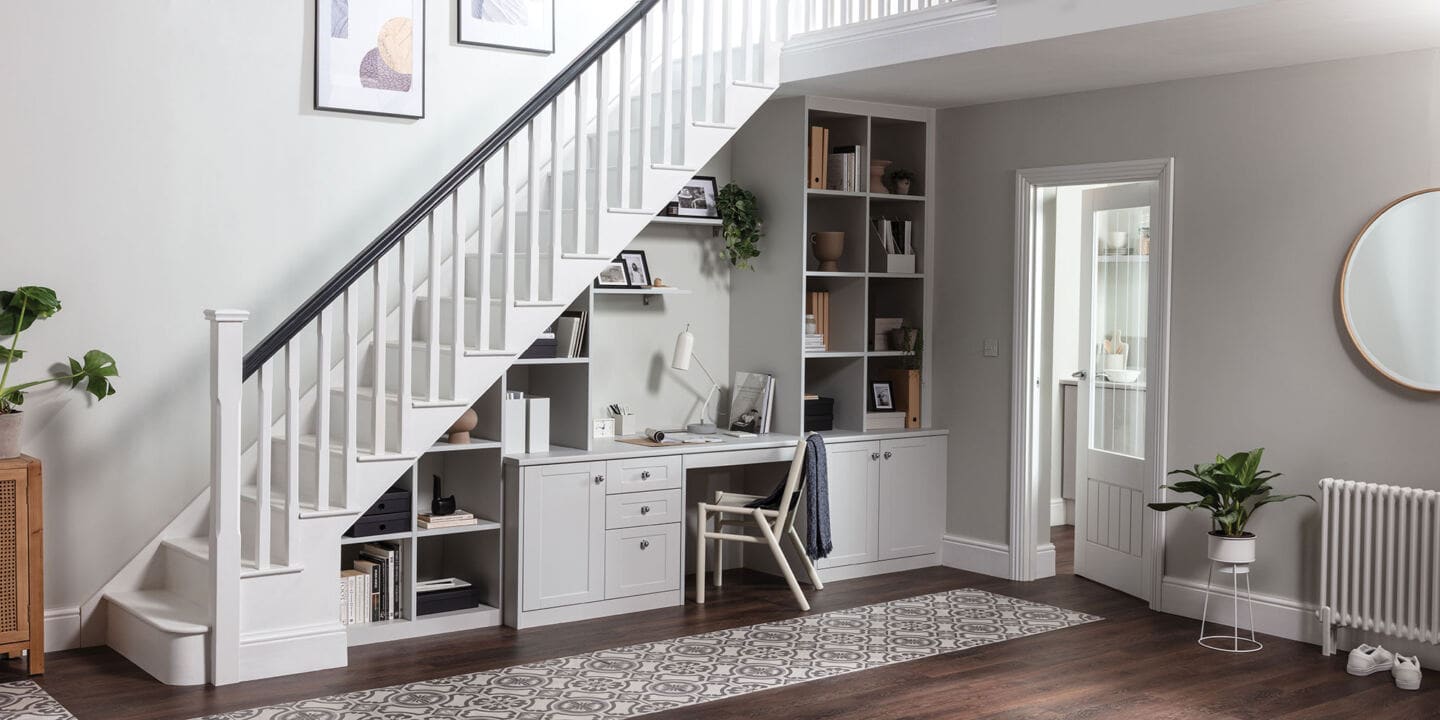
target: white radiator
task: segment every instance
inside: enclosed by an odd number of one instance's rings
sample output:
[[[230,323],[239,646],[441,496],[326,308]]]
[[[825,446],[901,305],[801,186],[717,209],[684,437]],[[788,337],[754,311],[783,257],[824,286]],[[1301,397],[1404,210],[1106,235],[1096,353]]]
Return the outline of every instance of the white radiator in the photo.
[[[1323,625],[1323,654],[1335,653],[1335,630],[1343,626],[1431,644],[1440,643],[1440,492],[1326,478],[1320,482],[1322,522],[1319,617]]]

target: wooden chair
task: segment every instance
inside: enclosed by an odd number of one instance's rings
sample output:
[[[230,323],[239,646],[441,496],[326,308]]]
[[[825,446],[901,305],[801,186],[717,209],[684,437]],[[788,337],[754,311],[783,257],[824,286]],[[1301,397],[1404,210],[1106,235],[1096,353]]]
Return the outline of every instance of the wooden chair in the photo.
[[[797,443],[794,458],[789,469],[781,501],[777,509],[750,508],[744,505],[765,497],[721,491],[717,492],[713,503],[698,503],[696,527],[696,578],[695,601],[704,604],[707,540],[717,540],[713,583],[720,588],[723,578],[723,543],[728,541],[768,545],[802,611],[808,611],[810,607],[785,556],[780,538],[787,537],[792,541],[812,585],[817,590],[823,589],[823,584],[806,552],[805,543],[794,528],[795,509],[805,489],[804,465],[807,439],[803,438]],[[741,531],[752,526],[759,530],[760,536],[726,531],[727,525]],[[715,518],[715,530],[708,529],[711,516]]]

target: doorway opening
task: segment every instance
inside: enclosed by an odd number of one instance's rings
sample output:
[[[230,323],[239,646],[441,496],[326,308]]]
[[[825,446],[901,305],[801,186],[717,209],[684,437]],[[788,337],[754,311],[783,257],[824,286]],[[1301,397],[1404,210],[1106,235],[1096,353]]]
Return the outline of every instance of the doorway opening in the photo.
[[[1022,170],[1018,178],[1015,419],[1012,424],[1012,574],[1018,580],[1073,573],[1156,603],[1164,520],[1144,507],[1157,498],[1163,480],[1170,226],[1171,160]]]

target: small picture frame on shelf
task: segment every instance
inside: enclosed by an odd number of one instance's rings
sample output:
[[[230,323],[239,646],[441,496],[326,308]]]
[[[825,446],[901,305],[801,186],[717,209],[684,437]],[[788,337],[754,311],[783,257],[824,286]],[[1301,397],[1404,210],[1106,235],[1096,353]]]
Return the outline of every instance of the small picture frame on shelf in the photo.
[[[716,178],[709,176],[695,176],[680,190],[675,201],[678,205],[675,216],[686,217],[718,219],[720,215],[718,205],[718,188]]]
[[[875,410],[880,411],[890,411],[895,409],[893,386],[890,381],[872,381],[871,386],[872,402]]]
[[[641,250],[627,250],[620,253],[616,261],[621,263],[629,280],[629,288],[647,288],[652,286],[652,279],[645,252]]]
[[[595,279],[595,288],[627,288],[632,287],[625,263],[618,258],[605,267]]]

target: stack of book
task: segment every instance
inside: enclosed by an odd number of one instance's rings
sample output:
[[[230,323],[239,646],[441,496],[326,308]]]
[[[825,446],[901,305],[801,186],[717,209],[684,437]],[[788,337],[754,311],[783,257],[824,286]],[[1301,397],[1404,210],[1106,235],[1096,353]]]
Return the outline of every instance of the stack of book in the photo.
[[[835,146],[828,157],[826,189],[851,192],[857,192],[861,190],[861,157],[863,157],[863,147],[858,145]]]
[[[557,339],[552,327],[538,337],[521,355],[521,359],[549,359],[557,357]]]
[[[417,515],[417,523],[420,529],[436,529],[469,526],[478,524],[478,519],[474,514],[462,509],[458,509],[450,514],[441,516],[428,513],[421,513]]]
[[[340,621],[346,625],[360,623],[387,621],[404,617],[403,596],[404,561],[400,546],[392,542],[364,544],[352,568],[341,572]]]
[[[829,335],[830,297],[828,291],[813,291],[808,293],[806,305],[806,323],[805,344],[804,351],[809,352],[821,352],[830,350]],[[815,319],[812,332],[810,320],[811,316]]]
[[[866,414],[865,429],[870,430],[902,429],[906,428],[906,413],[902,411],[873,411]]]
[[[581,358],[587,329],[588,313],[584,311],[572,311],[565,311],[554,325],[552,334],[556,341],[554,358]]]

